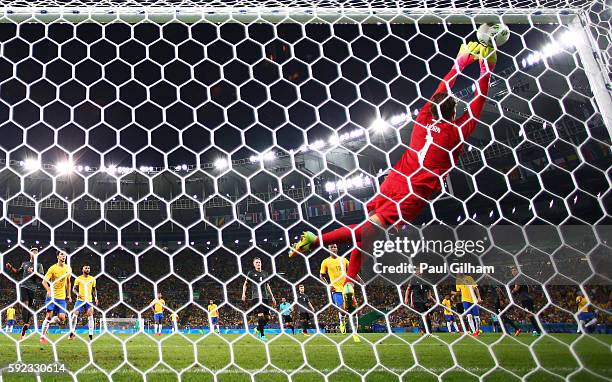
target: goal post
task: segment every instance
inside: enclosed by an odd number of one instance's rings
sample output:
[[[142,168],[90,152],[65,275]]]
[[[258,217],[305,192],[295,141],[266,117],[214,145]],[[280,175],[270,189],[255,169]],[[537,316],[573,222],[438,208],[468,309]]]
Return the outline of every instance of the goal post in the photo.
[[[523,380],[610,377],[610,370],[599,357],[609,353],[610,313],[607,298],[611,292],[610,255],[612,107],[610,5],[600,0],[317,1],[12,1],[0,6],[0,291],[0,327],[10,306],[24,309],[16,291],[30,276],[11,271],[29,258],[29,247],[38,247],[45,272],[57,261],[56,251],[66,250],[74,279],[89,265],[97,283],[95,340],[76,344],[75,359],[66,360],[71,377],[79,381],[87,364],[104,378],[113,379],[117,373],[146,378],[167,374],[179,380],[192,371],[197,377],[254,379],[258,373],[289,380],[365,380],[379,375],[383,381],[436,378]],[[437,176],[441,186],[424,199],[417,181],[395,201],[382,194],[382,183],[418,137],[417,119],[443,75],[452,67],[460,44],[476,39],[478,25],[490,22],[509,25],[511,40],[499,48],[486,101],[473,131],[457,141],[457,157],[447,157],[451,167]],[[343,280],[363,244],[356,232],[382,198],[397,209],[410,200],[422,210],[408,222],[399,217],[385,222],[384,245],[407,239],[422,246],[413,253],[396,249],[366,254],[352,293]],[[17,361],[40,356],[41,346],[53,347],[52,361],[63,361],[67,328],[54,319],[48,345],[37,345],[48,302],[35,291],[31,329],[26,340],[0,335],[0,347],[13,347]],[[332,246],[317,249],[308,257],[286,255],[305,231],[313,231],[313,249],[327,233],[349,228],[351,239],[338,240],[339,260]],[[478,94],[479,65],[475,63],[458,76],[452,95],[460,116]],[[463,258],[466,242],[483,240],[486,250]],[[323,263],[337,261],[341,282],[339,288]],[[440,129],[433,120],[426,128],[430,145],[450,154],[430,137]],[[354,296],[357,309],[349,314],[345,299]],[[455,259],[466,259],[461,268],[445,269]]]

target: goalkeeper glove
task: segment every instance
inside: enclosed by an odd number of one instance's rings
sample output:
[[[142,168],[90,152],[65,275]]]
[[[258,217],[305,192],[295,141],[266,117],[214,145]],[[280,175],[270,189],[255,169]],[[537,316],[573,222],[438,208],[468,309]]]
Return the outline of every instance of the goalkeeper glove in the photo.
[[[459,71],[463,71],[463,69],[480,58],[481,56],[481,49],[482,45],[480,43],[472,41],[461,45],[456,61]]]
[[[487,46],[480,44],[480,52],[479,56],[480,64],[480,68],[481,74],[485,73],[488,71],[493,71],[497,61],[497,56],[495,48]]]

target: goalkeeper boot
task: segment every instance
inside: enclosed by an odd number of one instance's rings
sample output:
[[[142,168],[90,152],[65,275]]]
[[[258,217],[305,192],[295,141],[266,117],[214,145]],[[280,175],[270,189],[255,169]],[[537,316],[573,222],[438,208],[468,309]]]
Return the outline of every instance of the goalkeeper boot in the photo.
[[[343,298],[344,302],[343,307],[346,312],[351,313],[356,309],[357,305],[357,301],[356,301],[353,283],[348,282],[344,285],[343,292]]]
[[[317,238],[315,234],[309,231],[304,231],[299,242],[295,243],[291,248],[289,252],[289,257],[292,258],[299,255],[306,255],[310,253],[314,248],[312,248]]]

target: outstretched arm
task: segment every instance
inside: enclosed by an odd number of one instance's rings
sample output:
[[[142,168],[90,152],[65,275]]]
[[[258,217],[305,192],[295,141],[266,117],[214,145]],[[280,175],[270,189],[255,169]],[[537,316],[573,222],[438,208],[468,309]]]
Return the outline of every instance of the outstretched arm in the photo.
[[[463,140],[467,139],[472,133],[480,119],[488,95],[491,73],[495,66],[497,58],[496,53],[492,48],[482,48],[482,58],[479,60],[480,64],[480,75],[474,98],[470,101],[468,109],[462,116],[455,121],[455,124],[461,128]]]
[[[437,95],[444,92],[449,94],[459,74],[468,66],[477,60],[482,45],[477,42],[470,42],[467,44],[462,44],[456,59],[451,69],[444,77],[437,87],[435,91],[430,99],[421,110],[416,118],[416,122],[428,124],[431,117],[431,111],[432,99]]]

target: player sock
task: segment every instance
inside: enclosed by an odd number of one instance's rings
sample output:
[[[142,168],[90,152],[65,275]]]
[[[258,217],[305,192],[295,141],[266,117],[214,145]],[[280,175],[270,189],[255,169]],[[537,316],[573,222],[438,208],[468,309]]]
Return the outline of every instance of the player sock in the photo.
[[[459,332],[459,329],[456,322],[453,322],[453,325],[456,332]]]
[[[467,315],[468,324],[472,333],[475,332],[475,327],[473,318],[474,317],[470,314]]]
[[[475,330],[478,331],[480,330],[480,326],[481,322],[480,321],[480,317],[478,316],[474,316],[475,326]]]
[[[93,316],[88,316],[88,323],[89,335],[92,336],[94,331],[94,321]]]
[[[451,327],[451,322],[447,322],[447,329],[450,334],[452,332]]]
[[[541,333],[541,330],[538,323],[537,322],[536,318],[532,315],[530,317],[530,321],[533,327],[533,330],[539,333]]]
[[[598,319],[594,318],[592,319],[587,323],[586,323],[585,327],[590,327],[590,326],[595,324],[598,321],[596,320]]]
[[[264,337],[265,324],[265,320],[263,317],[259,317],[261,318],[258,318],[258,329],[260,337]]]
[[[157,334],[158,330],[158,324],[154,324],[154,334]]]
[[[72,333],[74,333],[76,330],[77,325],[78,321],[78,315],[72,315],[70,321],[69,319],[70,331]]]

